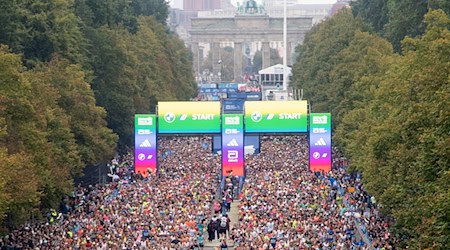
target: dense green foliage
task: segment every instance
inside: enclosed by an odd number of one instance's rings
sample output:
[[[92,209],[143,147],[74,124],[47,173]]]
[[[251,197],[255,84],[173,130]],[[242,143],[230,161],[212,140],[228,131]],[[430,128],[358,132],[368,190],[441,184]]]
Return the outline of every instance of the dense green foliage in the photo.
[[[0,0],[0,44],[5,44],[9,46],[13,52],[23,54],[27,66],[31,67],[42,61],[48,62],[55,52],[76,63],[82,63],[86,59],[83,50],[86,43],[81,31],[81,25],[80,20],[72,10],[72,1],[68,0]]]
[[[294,67],[294,86],[304,89],[307,99],[311,100],[313,112],[332,112],[335,131],[334,140],[350,160],[352,170],[363,172],[363,181],[368,192],[375,196],[382,206],[382,212],[395,218],[393,233],[401,240],[399,244],[408,245],[413,249],[450,249],[450,136],[450,19],[443,10],[433,10],[419,19],[424,20],[423,28],[416,26],[418,32],[416,38],[403,38],[401,55],[394,53],[396,40],[386,40],[369,30],[346,9],[336,15],[316,26],[307,36],[303,45],[298,47],[299,61]],[[405,13],[414,16],[418,15],[415,8],[412,13]],[[370,1],[357,1],[356,4],[368,3]],[[386,22],[375,20],[372,24]],[[407,28],[397,23],[399,29]],[[377,33],[380,26],[374,26]]]
[[[20,223],[58,204],[62,195],[73,190],[73,177],[80,174],[86,165],[107,161],[113,156],[119,142],[119,150],[132,146],[133,124],[133,114],[154,112],[157,100],[187,100],[196,94],[196,87],[192,72],[191,57],[183,42],[169,31],[165,23],[168,15],[168,3],[163,0],[111,0],[105,1],[87,0],[0,0],[0,162],[0,218],[7,214],[5,221],[8,226]]]
[[[196,89],[192,73],[192,63],[189,54],[182,41],[165,32],[165,27],[150,17],[139,17],[138,22],[138,30],[134,35],[126,29],[121,27],[112,28],[102,27],[88,33],[92,44],[91,52],[93,60],[92,64],[95,77],[93,87],[98,103],[106,109],[108,113],[107,121],[109,125],[119,135],[121,148],[132,144],[133,126],[133,117],[135,113],[145,113],[154,112],[157,100],[186,100],[196,94]]]
[[[75,174],[79,174],[85,165],[96,163],[109,158],[113,155],[117,139],[116,135],[106,127],[105,111],[96,105],[93,93],[80,66],[69,63],[66,59],[54,58],[49,63],[41,64],[33,70],[25,71],[21,64],[21,59],[18,55],[10,53],[6,47],[1,47],[0,54],[0,92],[2,93],[0,101],[0,115],[3,129],[0,139],[1,162],[7,162],[0,166],[1,177],[5,182],[6,188],[4,193],[9,198],[1,201],[7,204],[6,211],[11,212],[9,218],[12,223],[20,222],[29,217],[33,207],[46,207],[58,205],[60,195],[72,191],[72,179]]]
[[[299,54],[298,58],[299,62],[293,66],[294,76],[294,80],[296,84],[300,83],[301,87],[305,89],[305,98],[308,99],[312,106],[316,110],[331,110],[332,108],[327,101],[336,95],[342,96],[344,94],[330,90],[330,83],[332,82],[331,75],[335,65],[339,62],[339,52],[348,46],[355,37],[356,33],[364,31],[365,28],[361,20],[357,20],[353,18],[349,10],[344,10],[325,22],[315,26],[305,38],[304,45],[296,52]],[[339,92],[346,91],[346,89],[340,89]],[[352,67],[346,70],[352,70]]]
[[[447,14],[450,13],[450,1],[442,0],[423,0],[419,1],[415,0],[358,0],[351,3],[352,9],[354,16],[360,17],[372,27],[374,31],[388,39],[393,45],[396,52],[401,52],[401,42],[406,36],[415,37],[424,33],[425,28],[423,16],[431,9],[443,9]]]

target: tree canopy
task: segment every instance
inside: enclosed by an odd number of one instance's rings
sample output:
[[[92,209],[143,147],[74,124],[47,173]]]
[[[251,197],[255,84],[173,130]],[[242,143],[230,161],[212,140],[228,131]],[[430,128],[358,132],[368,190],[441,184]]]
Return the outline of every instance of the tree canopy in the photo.
[[[449,1],[441,0],[424,0],[420,1],[412,0],[358,0],[351,3],[352,10],[355,17],[360,17],[373,28],[373,30],[387,39],[392,43],[396,52],[401,52],[401,42],[406,36],[415,37],[423,34],[425,30],[424,16],[430,9],[443,9],[449,16],[450,10],[450,5]]]
[[[299,61],[294,67],[294,86],[305,90],[306,96],[311,100],[313,112],[332,112],[335,129],[334,141],[349,158],[353,171],[362,172],[365,188],[377,198],[384,214],[395,218],[395,223],[392,233],[401,240],[400,245],[407,245],[415,249],[448,249],[450,245],[449,213],[450,209],[449,177],[450,173],[450,141],[448,135],[450,128],[450,20],[447,13],[441,10],[432,10],[420,18],[423,22],[423,30],[412,37],[401,38],[401,54],[395,54],[396,40],[386,40],[379,36],[379,28],[383,26],[383,33],[388,30],[384,25],[376,25],[386,21],[380,20],[371,22],[372,28],[366,29],[360,19],[352,17],[348,10],[343,10],[336,15],[316,26],[307,36],[304,44],[298,47]],[[373,8],[388,1],[358,1],[353,6]],[[412,10],[411,6],[402,11],[413,11],[412,16],[417,16],[417,9]],[[359,17],[363,11],[370,17],[368,10],[356,9]],[[398,28],[408,30],[397,22]],[[376,14],[371,18],[377,18],[381,15]]]
[[[337,14],[333,17],[313,27],[311,31],[306,35],[304,45],[297,47],[298,61],[293,67],[294,74],[293,79],[293,84],[302,88],[305,90],[305,98],[309,100],[314,111],[325,111],[330,110],[328,100],[331,98],[327,95],[335,95],[329,88],[331,80],[331,73],[335,65],[339,62],[338,55],[340,51],[347,47],[354,38],[356,33],[366,30],[366,28],[362,21],[354,18],[351,14],[350,10],[345,9]],[[321,93],[320,95],[315,93]]]
[[[133,145],[133,118],[135,113],[153,113],[158,100],[186,100],[196,95],[196,86],[192,72],[191,55],[181,40],[169,31],[166,22],[169,12],[167,0],[109,0],[105,1],[83,0],[0,0],[0,162],[0,218],[9,226],[19,224],[49,208],[58,206],[62,196],[73,190],[73,178],[81,174],[85,166],[108,161],[118,150],[125,150]]]

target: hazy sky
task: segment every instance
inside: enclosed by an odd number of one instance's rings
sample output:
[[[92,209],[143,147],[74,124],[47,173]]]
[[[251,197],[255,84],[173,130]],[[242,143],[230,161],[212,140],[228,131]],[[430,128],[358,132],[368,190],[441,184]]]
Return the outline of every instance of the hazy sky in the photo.
[[[299,3],[304,4],[325,4],[334,3],[337,1],[335,0],[300,0]],[[180,8],[180,10],[183,6],[183,0],[168,0],[173,8]],[[230,1],[234,4],[238,1],[242,2],[242,0],[232,0]],[[261,2],[264,0],[257,0],[257,2]]]

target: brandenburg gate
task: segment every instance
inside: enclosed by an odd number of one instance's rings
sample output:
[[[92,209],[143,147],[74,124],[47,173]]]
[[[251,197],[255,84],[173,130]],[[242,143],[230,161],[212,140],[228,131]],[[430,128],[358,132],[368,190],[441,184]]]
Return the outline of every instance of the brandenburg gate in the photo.
[[[193,58],[194,71],[198,75],[199,55],[199,43],[208,43],[212,53],[212,62],[219,62],[220,44],[225,42],[234,44],[234,77],[235,81],[241,81],[243,73],[243,45],[256,42],[261,44],[262,56],[262,68],[266,68],[270,66],[270,42],[283,40],[283,17],[272,17],[268,16],[262,5],[258,6],[254,0],[247,0],[244,4],[239,6],[234,17],[210,17],[192,18],[190,34],[191,40],[191,47]],[[287,57],[288,65],[292,65],[292,56],[296,46],[302,44],[306,32],[310,30],[312,26],[312,17],[287,17]],[[213,74],[218,75],[222,66],[218,63],[213,63]]]

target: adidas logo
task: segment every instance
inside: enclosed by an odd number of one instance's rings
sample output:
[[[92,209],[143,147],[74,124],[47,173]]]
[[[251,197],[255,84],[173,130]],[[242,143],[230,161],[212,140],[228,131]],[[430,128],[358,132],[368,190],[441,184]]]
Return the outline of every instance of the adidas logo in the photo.
[[[182,114],[179,119],[181,121],[182,121],[186,120],[187,116],[187,114]]]
[[[148,140],[147,138],[145,141],[140,144],[140,147],[151,147],[151,145],[149,141]]]
[[[233,139],[226,145],[231,147],[235,147],[239,146],[239,145],[236,140],[237,139]]]
[[[327,145],[324,139],[322,138],[321,138],[314,144],[317,146],[326,146]]]

